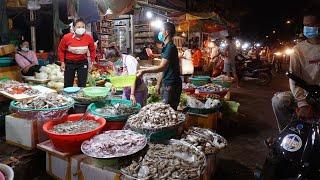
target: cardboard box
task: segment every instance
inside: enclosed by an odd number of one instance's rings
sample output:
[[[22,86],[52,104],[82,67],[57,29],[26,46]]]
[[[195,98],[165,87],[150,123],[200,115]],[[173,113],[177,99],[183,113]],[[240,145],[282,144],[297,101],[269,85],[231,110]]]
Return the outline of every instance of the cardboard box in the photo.
[[[221,116],[221,113],[219,112],[215,113],[205,115],[188,113],[186,117],[186,121],[184,125],[184,129],[187,129],[193,126],[204,128],[212,129],[213,130],[217,130],[218,128],[218,121]]]
[[[18,117],[14,114],[10,114],[5,117],[5,124],[6,138],[6,142],[9,144],[15,145],[25,149],[30,150],[34,149],[39,141],[38,136],[37,121],[35,120],[28,120],[21,118]]]
[[[0,48],[0,56],[2,56],[15,52],[15,46],[11,44],[7,44],[9,45],[1,45]],[[14,5],[18,5],[17,4],[13,4],[16,2],[12,2],[13,7]]]

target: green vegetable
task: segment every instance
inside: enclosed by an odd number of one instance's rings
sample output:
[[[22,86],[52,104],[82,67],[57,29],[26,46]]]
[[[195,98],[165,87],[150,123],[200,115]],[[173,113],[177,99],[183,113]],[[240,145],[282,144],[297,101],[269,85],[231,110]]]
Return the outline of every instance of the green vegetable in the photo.
[[[161,101],[161,99],[160,94],[159,96],[156,92],[155,86],[149,86],[148,89],[149,97],[147,101],[148,105],[149,103],[153,103]]]

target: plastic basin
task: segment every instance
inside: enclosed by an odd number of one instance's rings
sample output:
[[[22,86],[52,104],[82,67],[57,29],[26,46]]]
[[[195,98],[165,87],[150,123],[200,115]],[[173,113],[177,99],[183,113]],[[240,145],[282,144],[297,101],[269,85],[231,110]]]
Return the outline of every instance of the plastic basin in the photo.
[[[105,96],[109,95],[110,91],[110,88],[104,87],[87,87],[83,89],[83,91],[86,96],[93,97],[107,97]]]
[[[228,92],[228,90],[224,90],[222,91],[212,92],[208,92],[198,91],[200,92],[196,94],[200,96],[205,96],[205,97],[209,95],[215,94],[220,96],[220,98],[224,98]]]
[[[208,76],[194,76],[196,77],[190,78],[192,84],[194,84],[196,86],[201,86],[206,84],[210,82],[210,77]]]
[[[119,104],[123,104],[129,106],[132,104],[130,100],[122,99],[112,99],[104,102],[99,102],[90,104],[88,107],[91,113],[97,116],[104,117],[107,121],[107,123],[117,121],[126,121],[130,115],[135,114],[135,113],[119,115],[109,115],[101,113],[96,112],[96,109],[105,107],[107,105],[113,105],[119,103]],[[137,109],[136,114],[141,109],[141,105],[140,104],[136,104],[135,108]]]
[[[7,165],[0,163],[0,180],[13,180],[14,178],[14,172],[12,168]],[[2,176],[3,174],[3,178]]]
[[[228,81],[218,80],[212,80],[212,83],[219,85],[220,85],[225,88],[230,88],[232,84],[232,81]]]
[[[107,78],[110,80],[110,81],[113,87],[118,88],[129,87],[133,85],[135,83],[136,79],[136,75],[129,75],[125,76],[112,76]]]
[[[90,114],[88,116],[86,119],[90,120],[94,120],[98,122],[100,125],[99,127],[91,131],[83,133],[67,135],[56,134],[56,133],[50,131],[48,131],[52,129],[54,125],[62,123],[66,121],[78,121],[84,115],[82,114],[74,114],[72,115],[66,116],[63,118],[59,120],[52,120],[47,122],[43,125],[43,129],[51,140],[56,149],[67,153],[73,154],[77,153],[81,151],[81,145],[83,141],[87,140],[100,133],[100,132],[104,127],[106,125],[106,121],[104,118],[100,117],[94,116]]]
[[[15,63],[13,59],[14,58],[8,57],[0,57],[0,67],[5,67],[13,65]]]

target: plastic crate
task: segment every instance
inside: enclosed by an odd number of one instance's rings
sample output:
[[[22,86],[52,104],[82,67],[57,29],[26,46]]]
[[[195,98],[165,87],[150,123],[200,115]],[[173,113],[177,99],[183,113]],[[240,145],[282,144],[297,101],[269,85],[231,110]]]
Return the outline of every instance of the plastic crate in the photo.
[[[0,57],[0,67],[6,67],[14,65],[15,63],[14,59],[10,57]]]

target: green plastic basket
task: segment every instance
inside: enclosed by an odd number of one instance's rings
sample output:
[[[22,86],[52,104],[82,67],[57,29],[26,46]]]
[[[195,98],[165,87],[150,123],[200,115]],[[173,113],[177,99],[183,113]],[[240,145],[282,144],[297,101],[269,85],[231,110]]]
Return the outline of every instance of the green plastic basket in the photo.
[[[179,136],[182,129],[183,125],[185,121],[185,117],[183,114],[183,117],[179,117],[179,122],[176,124],[172,126],[158,129],[154,129],[140,128],[134,127],[129,125],[129,129],[130,129],[141,134],[145,134],[150,141],[153,142],[162,142],[176,137]]]
[[[110,88],[104,87],[85,87],[87,88],[83,88],[83,91],[86,96],[93,97],[93,98],[100,97],[105,97],[109,95],[110,93]]]
[[[113,99],[102,102],[99,102],[93,103],[88,106],[88,108],[92,114],[96,115],[97,116],[103,117],[108,121],[122,121],[127,120],[129,116],[133,114],[138,113],[141,108],[141,105],[139,104],[135,104],[137,105],[133,108],[136,108],[137,111],[135,113],[119,115],[109,115],[103,114],[96,112],[96,109],[101,108],[108,104],[116,104],[118,103],[123,104],[129,106],[133,105],[131,104],[133,103],[129,100],[121,99]]]
[[[195,108],[187,107],[187,111],[190,113],[198,114],[202,114],[204,115],[213,113],[218,112],[219,112],[219,109],[217,108],[203,109]]]
[[[212,83],[219,85],[220,85],[225,88],[230,88],[232,84],[232,82],[230,81],[216,80],[212,80]]]
[[[14,58],[8,57],[0,57],[0,67],[6,67],[11,66],[15,63],[13,59]]]
[[[194,84],[196,86],[201,86],[206,84],[210,82],[210,77],[208,76],[197,76],[190,78],[192,84]]]
[[[128,75],[124,76],[116,76],[108,77],[108,78],[113,86],[113,87],[118,88],[129,87],[133,85],[135,83],[136,79],[136,75]]]

